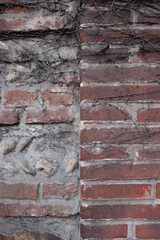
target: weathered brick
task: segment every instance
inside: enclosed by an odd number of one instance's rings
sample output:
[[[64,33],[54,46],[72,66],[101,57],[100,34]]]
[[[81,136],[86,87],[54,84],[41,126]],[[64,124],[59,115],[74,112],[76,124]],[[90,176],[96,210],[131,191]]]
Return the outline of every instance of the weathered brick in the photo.
[[[76,193],[77,189],[77,186],[74,184],[64,184],[52,183],[50,184],[45,184],[43,187],[42,197],[44,198],[48,198],[52,196],[59,197],[63,197],[65,199],[69,199],[73,197]]]
[[[127,111],[123,109],[123,110],[117,107],[111,106],[103,106],[106,105],[102,103],[101,105],[94,106],[86,108],[81,108],[80,112],[81,118],[81,120],[105,120],[114,121],[125,120],[129,119],[129,117]]]
[[[160,129],[158,128],[141,128],[137,129],[127,128],[112,128],[108,129],[102,129],[98,130],[94,129],[86,130],[81,130],[81,143],[85,144],[88,143],[92,143],[92,142],[96,143],[117,144],[134,144],[153,143],[159,143],[160,139]]]
[[[129,36],[130,32],[125,30],[121,31],[115,30],[107,30],[97,29],[93,31],[93,30],[88,29],[86,30],[81,30],[80,35],[81,44],[82,43],[97,43],[114,44],[123,43],[121,44],[131,43],[132,38]]]
[[[146,148],[142,147],[144,148],[139,149],[137,153],[138,153],[138,160],[141,161],[150,161],[159,160],[160,158],[160,150],[157,146],[156,148],[154,147],[150,147]]]
[[[64,105],[66,106],[72,104],[72,101],[73,95],[72,91],[68,92],[52,92],[52,90],[45,90],[41,91],[41,92],[44,103],[48,103],[49,106]]]
[[[54,16],[45,16],[30,18],[26,19],[28,18],[8,19],[1,19],[0,22],[0,31],[12,31],[16,32],[25,31],[23,32],[30,31],[51,30],[62,29],[69,28],[69,29],[73,27],[74,23],[72,20],[72,18],[67,16],[56,16],[52,15]]]
[[[143,62],[147,62],[151,63],[158,62],[160,61],[160,50],[156,50],[153,48],[154,49],[139,50],[137,55],[141,60]]]
[[[112,205],[106,204],[108,205],[93,205],[85,207],[83,205],[81,208],[81,218],[84,219],[109,219],[113,218],[115,219],[124,218],[143,219],[151,219],[158,220],[160,217],[160,205],[145,205],[141,204],[135,205],[118,205],[116,204]]]
[[[157,82],[159,81],[160,69],[155,67],[135,67],[129,68],[109,67],[100,67],[98,68],[93,68],[81,69],[81,78],[82,82],[89,83],[106,83],[121,82],[119,83],[128,82]]]
[[[94,100],[98,101],[103,100],[108,101],[123,102],[127,102],[129,101],[134,102],[139,101],[139,102],[152,100],[155,101],[159,101],[160,99],[160,87],[158,86],[133,86],[127,85],[129,86],[104,86],[88,87],[88,86],[80,88],[80,95],[81,101],[86,99],[89,100]]]
[[[115,24],[117,25],[126,23],[127,22],[125,21],[130,22],[130,18],[131,16],[130,11],[117,11],[119,12],[113,11],[109,11],[101,10],[101,14],[100,14],[98,9],[94,8],[95,9],[91,8],[93,9],[84,8],[84,9],[81,15],[80,22],[82,24],[87,24],[91,23],[98,24],[103,24],[107,25],[109,24],[113,25]],[[105,4],[109,7],[111,6],[109,5]],[[123,18],[121,17],[123,14]]]
[[[115,199],[151,199],[152,197],[152,185],[146,184],[115,184],[109,185],[103,184],[101,185],[82,185],[81,190],[81,196],[82,200],[96,200]]]
[[[81,147],[80,149],[81,157],[81,161],[97,160],[106,159],[106,160],[109,159],[127,159],[129,158],[129,154],[126,149],[125,147],[111,147],[113,146],[107,147],[100,147],[97,146],[93,147]]]
[[[27,110],[27,118],[26,122],[29,123],[52,123],[67,122],[71,122],[72,120],[72,118],[70,114],[70,109],[64,109],[50,110],[47,109],[43,110]]]
[[[158,43],[158,41],[160,34],[160,30],[158,29],[137,30],[130,30],[126,28],[127,29],[121,30],[109,30],[103,29],[89,30],[91,29],[82,30],[80,33],[80,37],[81,43],[96,43],[115,44],[120,44],[124,45],[126,44],[130,45],[135,44],[139,44],[143,41],[146,43],[152,42],[152,44]]]
[[[30,204],[24,203],[26,204],[16,203],[0,203],[0,216],[7,217],[39,217],[50,216],[63,217],[67,217],[78,214],[77,213],[77,211],[73,205],[74,204],[69,204],[65,205],[61,204],[56,205],[46,204],[45,205],[41,204]]]
[[[160,109],[158,108],[153,109],[149,108],[150,109],[141,109],[137,111],[137,122],[160,122]]]
[[[124,48],[111,49],[105,48],[104,50],[102,49],[104,48],[96,50],[98,49],[93,50],[91,49],[82,49],[81,53],[82,59],[84,62],[93,63],[97,62],[100,63],[115,63],[128,62],[129,57],[128,50]]]
[[[156,198],[158,198],[159,200],[160,196],[160,183],[157,183],[156,186]]]
[[[117,164],[107,164],[109,165],[101,166],[103,167],[97,166],[81,167],[81,179],[101,180],[107,180],[126,179],[156,179],[160,178],[160,164],[135,164],[137,165],[129,164],[121,164],[123,165]]]
[[[19,122],[18,115],[17,111],[15,110],[0,110],[0,125],[10,125],[17,124]]]
[[[35,96],[34,97],[34,93],[32,90],[31,92],[19,90],[9,90],[4,93],[4,107],[24,107],[31,106],[33,105]]]
[[[105,238],[105,239],[122,238],[126,238],[127,236],[127,224],[111,225],[95,225],[91,226],[83,225],[82,223],[81,228],[81,237],[86,239],[87,238],[92,239],[100,239]]]
[[[142,225],[137,225],[136,228],[136,238],[145,239],[159,239],[160,233],[160,224],[146,224]]]
[[[151,24],[160,24],[160,17],[156,16],[152,13],[152,15],[150,14],[140,13],[137,18],[137,23],[138,23],[142,24],[141,23],[145,24],[143,23],[147,24],[148,22],[149,26]]]
[[[2,182],[0,184],[0,198],[5,198],[18,199],[22,199],[37,200],[38,196],[38,187],[37,185],[20,183],[16,184],[9,184]]]

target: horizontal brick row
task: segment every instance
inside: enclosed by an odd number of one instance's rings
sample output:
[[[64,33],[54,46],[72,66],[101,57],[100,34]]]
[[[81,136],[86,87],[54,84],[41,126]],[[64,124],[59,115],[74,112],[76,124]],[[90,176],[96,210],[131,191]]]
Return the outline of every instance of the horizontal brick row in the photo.
[[[127,238],[128,228],[127,224],[107,225],[95,225],[91,226],[82,224],[81,227],[81,234],[83,238],[95,239],[99,239],[103,238],[107,239],[122,238]],[[146,224],[142,225],[137,225],[136,228],[136,238],[141,239],[159,239],[160,231],[160,224]]]
[[[95,86],[97,87],[90,86],[82,87],[80,91],[81,102],[83,100],[109,101],[107,102],[134,102],[139,101],[137,102],[152,101],[160,101],[160,87],[158,86],[134,86],[128,85],[126,86]]]
[[[158,128],[137,128],[139,129],[133,128],[111,128],[109,129],[98,129],[100,130],[94,129],[86,129],[81,131],[81,143],[84,144],[95,143],[116,144],[135,144],[154,143],[159,143],[160,139],[160,129]]]
[[[81,41],[82,45],[84,43],[88,44],[89,43],[97,43],[114,44],[118,44],[122,45],[129,44],[136,44],[140,43],[140,40],[149,41],[150,41],[153,43],[154,43],[158,42],[158,38],[160,35],[160,30],[158,29],[137,30],[132,30],[132,31],[128,29],[118,30],[111,30],[101,29],[97,28],[96,30],[87,29],[80,32]]]
[[[129,83],[136,82],[140,83],[147,82],[155,83],[159,81],[160,69],[155,67],[142,67],[139,66],[135,67],[126,68],[122,67],[103,67],[93,68],[81,69],[81,80],[85,83],[113,83],[117,82],[122,83]]]
[[[112,147],[114,146],[107,147],[109,146],[105,147],[93,146],[95,147],[81,147],[80,149],[81,157],[81,161],[99,160],[102,159],[128,159],[129,157],[129,153],[128,153],[126,148],[124,147]]]
[[[158,220],[160,217],[160,205],[156,205],[148,204],[145,205],[140,203],[141,204],[121,204],[119,205],[115,203],[114,205],[108,205],[110,204],[102,205],[91,205],[86,207],[82,206],[81,207],[81,215],[82,219],[119,219],[124,218],[143,219],[151,219]]]
[[[3,106],[6,107],[21,107],[32,106],[34,105],[35,95],[35,91],[31,91],[15,90],[7,90],[9,91],[5,91],[3,96],[4,100]],[[64,92],[57,92],[47,89],[42,91],[41,90],[40,94],[44,103],[49,106],[53,106],[62,105],[66,106],[72,104],[73,94],[73,89],[65,89]],[[62,91],[63,90],[59,89],[60,90]]]
[[[159,179],[160,177],[160,164],[135,164],[137,165],[129,164],[107,164],[109,165],[101,166],[96,167],[98,166],[81,167],[81,179],[96,180],[107,180],[126,179],[130,179],[134,180],[139,179]]]
[[[0,198],[3,199],[21,199],[25,200],[26,199],[33,200],[37,200],[38,198],[38,185],[33,184],[17,183],[13,184],[9,184],[2,182],[0,182]],[[63,184],[55,183],[52,183],[48,184],[44,184],[42,187],[42,198],[44,198],[46,199],[53,196],[57,198],[61,198],[68,199],[72,198],[77,192],[77,185],[73,184]]]
[[[0,206],[0,216],[5,217],[42,217],[46,216],[59,217],[68,217],[77,214],[77,210],[75,210],[76,208],[72,205],[74,204],[69,204],[69,203],[65,205],[63,204],[52,205],[50,204],[31,204],[23,203],[25,204],[17,203],[2,203],[1,201]]]
[[[100,201],[110,199],[126,199],[130,200],[143,199],[151,199],[153,198],[152,193],[153,195],[153,186],[150,184],[107,184],[109,185],[104,184],[98,185],[99,184],[95,185],[82,185],[81,190],[81,196],[82,200],[98,200]]]

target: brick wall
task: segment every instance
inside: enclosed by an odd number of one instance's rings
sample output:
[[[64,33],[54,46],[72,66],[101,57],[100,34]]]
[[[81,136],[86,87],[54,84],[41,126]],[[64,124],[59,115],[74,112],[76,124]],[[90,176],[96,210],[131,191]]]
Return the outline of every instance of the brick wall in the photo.
[[[13,1],[0,0],[0,86],[0,164],[0,232],[12,236],[16,239],[41,239],[45,240],[54,239],[79,239],[79,199],[78,174],[79,134],[79,100],[78,49],[77,26],[75,19],[79,5],[78,1],[70,1],[66,0],[60,1],[17,0]],[[5,239],[6,235],[2,235],[0,239]]]
[[[81,109],[81,195],[82,202],[81,207],[81,233],[82,239],[160,239],[160,217],[159,213],[160,203],[160,152],[159,148],[160,138],[160,89],[159,82],[160,72],[159,33],[160,14],[159,10],[160,6],[159,1],[104,1],[82,1],[82,11],[80,23],[81,59],[80,69],[81,73],[81,87],[80,91]]]
[[[160,88],[159,84],[160,70],[160,45],[159,41],[160,31],[160,4],[158,0],[129,1],[81,0],[44,0],[0,0],[0,157],[0,240],[77,240],[124,239],[128,240],[137,239],[160,239],[160,104]],[[80,165],[80,184],[79,181],[79,169]]]

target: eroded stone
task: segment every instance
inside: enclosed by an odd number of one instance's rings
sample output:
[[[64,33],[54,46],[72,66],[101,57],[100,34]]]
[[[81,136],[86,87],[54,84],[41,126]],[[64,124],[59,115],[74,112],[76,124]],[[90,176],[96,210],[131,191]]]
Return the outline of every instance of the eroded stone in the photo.
[[[16,140],[13,138],[9,138],[3,142],[0,147],[0,153],[4,155],[5,155],[13,151],[15,148],[17,144]]]
[[[77,160],[75,159],[71,159],[71,161],[70,159],[66,168],[66,172],[69,173],[73,172],[77,166]]]
[[[33,176],[36,175],[36,170],[35,170],[30,166],[29,165],[29,164],[25,162],[23,163],[19,161],[18,163],[21,168],[26,174],[33,175]]]
[[[57,172],[58,166],[56,163],[51,163],[49,160],[45,159],[40,159],[36,164],[36,169],[40,171],[44,171],[45,175],[49,177],[52,176]]]

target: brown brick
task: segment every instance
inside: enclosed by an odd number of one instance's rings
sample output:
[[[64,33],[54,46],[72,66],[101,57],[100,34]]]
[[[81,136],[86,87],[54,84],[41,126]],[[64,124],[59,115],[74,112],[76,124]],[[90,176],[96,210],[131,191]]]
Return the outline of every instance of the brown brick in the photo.
[[[65,109],[49,110],[45,109],[47,110],[28,110],[27,113],[27,123],[55,123],[70,122],[72,121],[72,117],[70,115],[69,109]]]
[[[26,199],[33,200],[37,200],[38,196],[38,187],[37,185],[20,183],[16,184],[9,184],[2,182],[0,184],[0,198],[20,199]]]
[[[140,225],[136,226],[136,238],[145,239],[159,239],[160,233],[160,224],[143,224],[145,225]]]
[[[85,207],[82,206],[81,209],[81,218],[84,219],[113,219],[125,218],[142,219],[151,219],[158,220],[160,217],[160,205],[144,205],[140,204],[136,205],[118,205],[116,204],[112,205],[106,204],[108,205],[93,205]]]
[[[111,147],[113,146],[107,147],[100,147],[96,146],[94,147],[85,147],[87,148],[82,147],[80,148],[81,156],[81,161],[97,160],[104,159],[123,159],[127,159],[129,158],[129,154],[126,149],[125,147]]]
[[[156,186],[156,198],[160,199],[160,183],[157,183]]]
[[[115,63],[128,62],[129,57],[128,50],[129,49],[121,48],[113,49],[107,48],[103,50],[103,49],[104,48],[96,50],[98,49],[93,50],[91,49],[82,49],[81,51],[81,55],[83,62],[94,63],[98,62],[99,63]]]
[[[64,105],[66,106],[71,104],[72,102],[73,95],[72,91],[68,92],[69,93],[65,92],[52,92],[52,91],[48,89],[46,90],[41,91],[41,92],[43,99],[44,103],[48,103],[49,106]]]
[[[116,121],[125,120],[129,119],[128,112],[127,114],[126,110],[118,108],[119,107],[105,106],[104,106],[103,102],[102,105],[98,105],[93,107],[83,108],[81,108],[80,112],[81,116],[81,120],[101,120]]]
[[[0,216],[7,217],[42,217],[46,216],[59,217],[67,217],[78,214],[76,210],[75,212],[75,208],[73,204],[67,204],[65,205],[61,204],[57,205],[45,204],[46,205],[38,204],[30,204],[24,203],[26,204],[14,203],[0,203]]]
[[[147,110],[142,109],[138,110],[137,115],[137,122],[160,122],[160,109],[158,108],[154,108],[156,109],[145,109]]]
[[[91,100],[102,101],[102,100],[114,102],[129,102],[127,101],[133,102],[140,101],[142,102],[151,100],[155,101],[159,101],[160,99],[160,87],[158,86],[132,86],[128,85],[130,86],[101,86],[91,87],[87,86],[81,88],[80,93],[81,101],[87,99],[87,100]]]
[[[160,70],[159,68],[151,67],[134,67],[130,68],[108,67],[101,67],[99,68],[93,68],[81,69],[81,81],[87,83],[106,83],[121,82],[119,83],[128,82],[140,82],[138,83],[147,82],[159,82]]]
[[[96,200],[115,199],[151,199],[152,189],[152,185],[146,184],[117,184],[107,185],[103,184],[101,185],[91,185],[85,186],[87,185],[81,187],[81,196],[82,200]]]
[[[9,90],[4,93],[4,107],[23,107],[32,106],[34,102],[34,93],[33,91],[31,92],[19,90]]]
[[[92,225],[94,226],[81,225],[81,237],[86,239],[90,238],[88,239],[94,238],[99,239],[105,238],[105,239],[122,238],[126,238],[127,236],[127,224],[122,224],[118,225]]]
[[[52,196],[59,197],[63,197],[65,199],[69,199],[73,197],[76,193],[77,189],[77,186],[74,184],[64,184],[52,183],[50,184],[45,184],[43,187],[42,197],[44,198],[48,198]]]
[[[82,24],[94,23],[95,24],[106,24],[104,25],[113,24],[122,24],[128,22],[130,22],[130,11],[117,11],[119,12],[113,11],[101,11],[101,15],[98,10],[99,9],[94,8],[91,9],[85,8],[81,15],[80,22]],[[107,3],[106,5],[109,7]],[[122,14],[123,18],[121,16]]]
[[[145,50],[139,50],[137,56],[138,54],[138,56],[141,60],[142,62],[146,62],[150,63],[159,62],[160,60],[160,50],[151,49],[147,49]]]
[[[0,22],[0,31],[12,31],[16,32],[25,31],[23,32],[30,31],[49,30],[53,30],[65,28],[72,28],[74,24],[74,23],[71,18],[70,18],[67,16],[56,16],[52,15],[54,16],[43,16],[31,18],[26,19],[28,18],[8,19],[1,19]]]
[[[160,164],[135,164],[137,165],[129,164],[121,164],[123,165],[117,164],[107,164],[109,165],[101,166],[103,167],[97,166],[81,167],[81,179],[100,180],[107,180],[126,179],[156,179],[160,178]]]
[[[85,144],[88,143],[92,143],[92,142],[96,143],[117,144],[133,144],[152,143],[159,143],[160,139],[160,129],[158,128],[141,128],[137,129],[127,128],[111,128],[109,129],[104,129],[96,130],[98,129],[81,130],[81,143]]]
[[[144,24],[142,23],[151,24],[160,24],[160,17],[153,15],[155,14],[149,15],[151,14],[140,13],[137,18],[137,23]]]
[[[158,147],[154,148],[156,147],[151,148],[153,147],[144,148],[144,147],[138,150],[138,160],[141,161],[149,161],[160,160],[160,149]]]
[[[0,125],[10,125],[17,124],[19,122],[18,115],[17,111],[15,110],[0,110]]]

